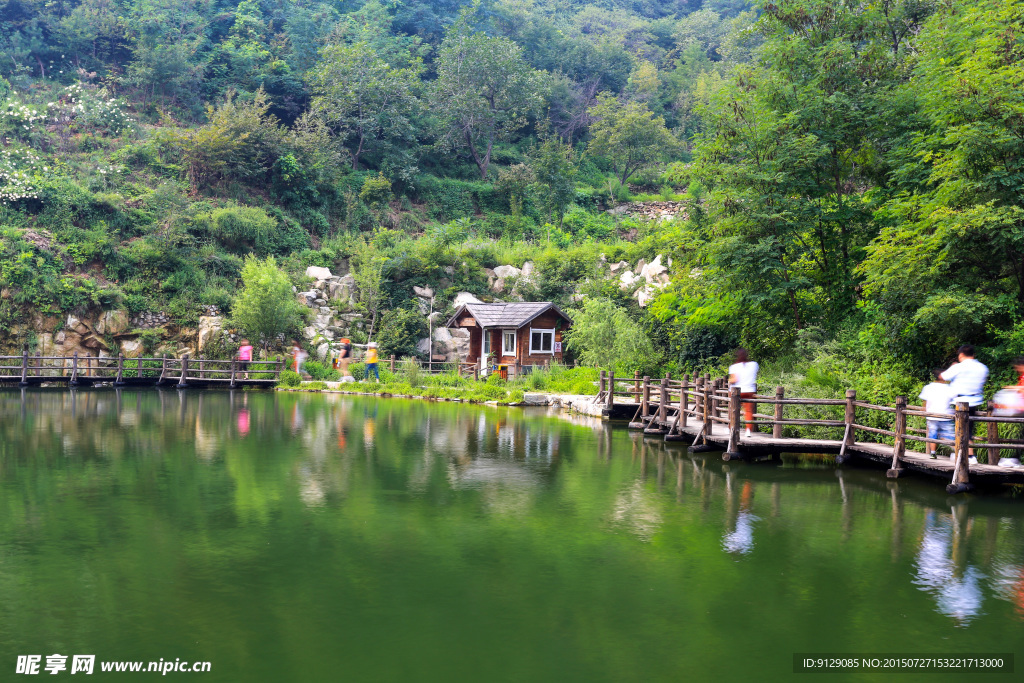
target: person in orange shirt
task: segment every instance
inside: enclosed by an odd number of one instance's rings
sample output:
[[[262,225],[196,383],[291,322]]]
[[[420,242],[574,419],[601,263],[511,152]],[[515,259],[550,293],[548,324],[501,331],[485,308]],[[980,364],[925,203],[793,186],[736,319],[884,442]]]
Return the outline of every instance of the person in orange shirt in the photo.
[[[380,380],[378,366],[379,354],[376,342],[368,342],[367,349],[364,360],[365,362],[365,380],[368,380],[371,372],[375,375],[375,379],[379,384]]]

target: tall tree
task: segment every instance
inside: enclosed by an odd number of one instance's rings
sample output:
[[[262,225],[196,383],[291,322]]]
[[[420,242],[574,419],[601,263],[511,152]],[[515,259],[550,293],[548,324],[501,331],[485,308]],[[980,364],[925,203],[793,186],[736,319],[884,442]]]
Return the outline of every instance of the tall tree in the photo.
[[[542,74],[533,69],[524,61],[522,48],[505,38],[469,32],[465,16],[453,26],[440,48],[437,63],[437,78],[430,94],[431,108],[439,121],[439,144],[451,149],[467,149],[482,178],[486,180],[495,141],[506,139],[527,124],[527,114],[538,110],[542,102]]]
[[[357,170],[363,154],[398,148],[415,140],[413,118],[419,106],[417,95],[422,64],[416,58],[409,67],[398,68],[383,60],[365,40],[351,44],[334,44],[322,50],[320,63],[312,70],[309,79],[314,95],[311,108],[331,129],[347,150],[353,170]]]
[[[592,139],[589,148],[592,153],[609,159],[622,185],[636,172],[666,158],[676,148],[676,141],[666,127],[664,117],[657,117],[641,102],[631,101],[623,102],[610,93],[602,93],[589,113],[597,120],[591,126]]]

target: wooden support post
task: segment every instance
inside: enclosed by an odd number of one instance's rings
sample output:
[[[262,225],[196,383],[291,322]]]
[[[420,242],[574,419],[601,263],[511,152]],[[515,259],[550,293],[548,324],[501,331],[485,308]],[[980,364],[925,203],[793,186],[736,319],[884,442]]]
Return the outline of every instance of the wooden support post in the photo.
[[[610,410],[614,407],[614,371],[609,371],[608,376],[606,400],[606,407]]]
[[[732,386],[729,391],[728,415],[729,435],[729,439],[727,449],[723,456],[723,460],[728,461],[742,458],[739,448],[740,439],[741,409],[740,388],[737,386]]]
[[[772,431],[772,439],[781,439],[783,434],[783,426],[780,422],[783,418],[784,405],[780,402],[774,403],[774,421]],[[780,401],[784,399],[785,391],[783,386],[777,386],[775,393],[776,400]]]
[[[181,359],[181,372],[177,386],[180,388],[186,387],[187,385],[188,361],[189,359],[187,355]]]
[[[641,398],[641,420],[649,416],[650,383],[650,376],[644,376],[642,381]]]
[[[473,371],[474,381],[479,381],[479,370],[480,372],[479,364],[474,364],[473,367]]]
[[[236,384],[236,359],[232,358],[231,362],[230,371],[230,388],[235,388]]]
[[[679,424],[681,432],[687,425],[688,416],[687,412],[689,405],[689,374],[684,374],[680,390],[679,411]]]
[[[124,364],[123,354],[119,351],[117,359],[117,367],[115,381],[115,385],[123,385],[123,362]]]
[[[199,361],[199,378],[201,379],[205,378],[204,363],[204,356],[200,356]]]
[[[157,384],[161,384],[165,381],[166,377],[167,369],[167,354],[162,354],[161,372],[157,382]]]
[[[634,400],[639,402],[640,390],[640,374],[639,370],[635,370],[634,375],[634,381],[633,396]]]
[[[663,426],[667,421],[668,395],[668,379],[666,378],[661,381],[660,387],[658,419],[659,427]]]
[[[69,383],[70,386],[77,386],[79,382],[78,381],[78,353],[76,350],[73,355],[72,366],[72,371]]]
[[[987,433],[986,438],[987,442],[995,444],[1000,442],[998,423],[994,422],[986,422]],[[997,447],[989,447],[987,450],[987,464],[992,465],[998,465],[1000,458],[1000,449]],[[989,406],[988,414],[993,416],[994,405],[990,403]]]
[[[598,397],[596,402],[599,402],[601,400],[605,400],[606,384],[606,371],[601,369],[599,377],[599,388]]]
[[[891,468],[887,471],[886,476],[893,479],[898,478],[902,472],[901,461],[905,451],[906,431],[907,424],[906,419],[906,414],[907,400],[905,396],[897,396],[895,403],[895,411],[894,427],[895,437],[893,449],[893,457]]]
[[[954,454],[955,464],[952,482],[946,488],[947,494],[954,494],[971,491],[973,486],[969,481],[969,455],[971,428],[969,408],[966,402],[957,402],[954,416],[955,438]]]
[[[28,345],[23,346],[22,361],[21,378],[19,386],[24,387],[28,386],[27,378],[28,374]]]
[[[856,408],[854,404],[856,397],[856,390],[847,390],[845,394],[846,403],[844,417],[845,427],[843,441],[837,460],[837,464],[843,464],[848,458],[847,452],[852,446],[855,441],[855,432],[854,427],[856,415]]]
[[[389,369],[390,373],[394,374],[395,370],[395,354],[391,354],[390,356]]]

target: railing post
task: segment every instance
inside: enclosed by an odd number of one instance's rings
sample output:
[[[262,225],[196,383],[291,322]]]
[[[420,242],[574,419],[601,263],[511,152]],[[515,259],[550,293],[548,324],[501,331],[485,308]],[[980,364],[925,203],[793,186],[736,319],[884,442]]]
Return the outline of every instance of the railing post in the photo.
[[[729,439],[727,449],[723,456],[723,460],[728,461],[738,459],[742,457],[739,451],[740,429],[741,422],[740,417],[741,410],[740,389],[738,386],[732,386],[729,391],[728,417],[729,433]]]
[[[641,398],[641,419],[648,417],[649,413],[650,385],[650,376],[644,376],[642,381]]]
[[[895,402],[895,411],[894,430],[895,434],[893,450],[893,458],[891,467],[886,474],[887,478],[898,478],[902,472],[901,461],[905,451],[906,421],[906,412],[907,400],[905,396],[897,396]]]
[[[994,422],[986,422],[987,433],[986,438],[987,442],[994,444],[999,443],[1000,438],[999,434],[998,423]],[[992,465],[997,465],[1000,459],[1000,449],[997,447],[989,447],[987,450],[987,464]],[[988,407],[988,415],[993,415],[994,405],[990,403]]]
[[[840,452],[837,458],[837,464],[842,464],[847,458],[847,450],[852,447],[855,441],[855,431],[854,427],[856,415],[856,408],[854,403],[856,398],[856,390],[846,390],[845,395],[845,406],[844,419],[845,427],[843,440]]]
[[[199,376],[200,380],[205,378],[204,363],[204,356],[200,356],[199,361]]]
[[[660,385],[658,419],[658,428],[663,427],[667,420],[668,387],[668,378],[662,378]]]
[[[165,352],[162,356],[161,370],[160,375],[158,379],[157,384],[163,383],[166,377],[167,369],[167,356]]]
[[[689,382],[690,378],[689,374],[684,374],[680,390],[679,411],[679,424],[682,431],[687,425],[688,396]]]
[[[187,355],[184,355],[181,360],[181,373],[179,379],[178,386],[179,388],[186,387],[187,385],[188,361],[189,359]]]
[[[783,426],[780,422],[783,418],[783,412],[784,404],[778,401],[784,400],[785,390],[783,386],[777,386],[775,393],[776,402],[774,405],[774,420],[772,434],[773,439],[781,439],[783,432]]]
[[[473,364],[473,373],[474,381],[479,381],[479,370],[480,372],[479,364]]]
[[[615,389],[614,384],[614,371],[608,371],[608,381],[607,385],[608,389],[606,396],[606,405],[608,409],[612,409],[614,405],[614,393]]]
[[[602,398],[606,390],[606,371],[601,369],[599,377],[599,386],[598,399]]]
[[[391,374],[394,374],[395,370],[395,355],[391,353],[390,358],[389,370]]]
[[[117,370],[115,380],[115,385],[119,385],[123,384],[123,354],[119,351],[117,359]]]
[[[971,430],[969,408],[966,402],[957,402],[954,416],[955,438],[954,456],[955,462],[952,482],[946,488],[947,494],[953,494],[970,491],[974,488],[969,481],[969,454]]]
[[[28,345],[23,345],[21,378],[19,386],[23,387],[28,386],[27,378],[28,370]]]
[[[72,367],[72,371],[69,383],[70,386],[78,386],[78,353],[76,350],[73,355]]]
[[[231,362],[230,371],[230,388],[235,388],[236,384],[236,358],[232,358]]]
[[[703,387],[702,408],[705,427],[707,430],[711,424],[712,408],[712,402],[711,398],[712,394],[712,385],[709,374],[704,374]]]
[[[640,394],[640,371],[635,369],[634,374],[634,385],[633,394],[634,400],[638,401]]]

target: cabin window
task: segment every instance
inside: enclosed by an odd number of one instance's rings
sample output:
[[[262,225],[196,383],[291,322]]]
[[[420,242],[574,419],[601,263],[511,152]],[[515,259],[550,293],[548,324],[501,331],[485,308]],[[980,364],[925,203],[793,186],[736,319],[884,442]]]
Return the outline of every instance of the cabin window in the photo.
[[[486,329],[482,332],[483,340],[483,353],[486,358],[491,352],[491,331]]]
[[[502,352],[504,356],[516,356],[516,330],[502,330]]]
[[[553,354],[554,342],[554,329],[541,329],[531,328],[530,333],[530,354]]]

